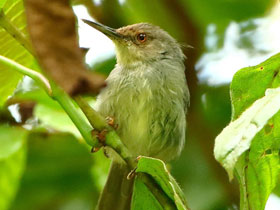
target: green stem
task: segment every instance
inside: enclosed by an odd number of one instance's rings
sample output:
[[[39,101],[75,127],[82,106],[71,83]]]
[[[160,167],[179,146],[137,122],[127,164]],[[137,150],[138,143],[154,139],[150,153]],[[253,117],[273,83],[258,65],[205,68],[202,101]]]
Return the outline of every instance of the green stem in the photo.
[[[32,46],[30,42],[27,38],[25,34],[21,31],[8,19],[4,13],[3,9],[0,9],[0,26],[3,28],[14,38],[24,47],[33,55],[34,55],[34,52]]]
[[[45,89],[49,96],[55,99],[62,107],[69,116],[78,129],[85,140],[90,146],[99,146],[99,144],[98,140],[91,135],[92,128],[79,110],[75,106],[73,102],[69,96],[61,89],[56,85],[53,83],[50,85],[49,81],[41,74],[20,64],[19,64],[14,61],[0,55],[0,63],[8,69],[14,70],[18,72],[28,76],[38,83],[38,85]]]
[[[52,90],[48,80],[41,74],[40,73],[26,67],[12,60],[0,55],[0,61],[2,65],[3,65],[8,69],[14,70],[18,72],[28,76],[38,83],[41,87],[45,89],[49,96],[50,95],[52,94]]]
[[[85,118],[79,110],[75,106],[71,98],[59,87],[56,84],[52,83],[51,86],[53,91],[52,98],[56,100],[62,107],[71,119],[72,121],[78,129],[83,137],[87,143],[88,144],[93,147],[100,147],[99,141],[98,141],[96,137],[92,136],[92,133],[91,133],[93,129]]]
[[[122,142],[120,138],[114,130],[113,130],[109,132],[108,132],[106,136],[106,145],[107,145],[114,149],[127,164],[128,165],[130,169],[132,169],[136,167],[136,159],[135,161],[132,157],[131,159],[131,155],[129,151],[126,147]]]
[[[96,111],[80,96],[75,96],[75,100],[86,116],[93,128],[99,131],[107,130],[108,133],[106,135],[105,145],[106,145],[114,149],[127,164],[130,168],[131,169],[132,169],[136,166],[136,162],[135,161],[131,156],[129,151],[122,142],[121,140],[114,130],[107,123],[105,118]]]
[[[86,116],[93,128],[94,128],[99,131],[101,131],[105,129],[109,129],[109,127],[104,117],[102,116],[96,111],[80,96],[75,96],[74,98],[76,102],[82,110],[83,112]]]

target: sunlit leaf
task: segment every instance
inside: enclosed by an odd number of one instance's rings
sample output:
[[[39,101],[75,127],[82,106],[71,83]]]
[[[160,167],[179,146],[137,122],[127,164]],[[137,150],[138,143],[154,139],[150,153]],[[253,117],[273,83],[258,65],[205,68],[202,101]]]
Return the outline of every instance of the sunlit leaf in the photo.
[[[149,190],[145,184],[137,177],[136,177],[134,185],[134,190],[133,194],[131,210],[144,210],[148,209],[153,210],[163,210],[163,208],[153,195]]]
[[[251,107],[244,111],[240,117],[229,124],[215,140],[215,147],[214,151],[216,159],[221,162],[225,169],[228,171],[230,178],[233,178],[233,170],[236,163],[238,159],[242,153],[250,148],[251,142],[255,136],[267,123],[269,119],[277,113],[280,109],[280,87],[275,89],[268,89],[265,96],[258,100],[253,103]]]
[[[152,176],[153,178],[172,201],[174,201],[176,205],[179,210],[187,210],[187,204],[182,191],[175,180],[170,174],[167,169],[163,161],[162,161],[158,159],[147,157],[141,157],[138,163],[136,172],[143,172],[148,174]]]
[[[241,209],[264,209],[268,197],[276,185],[280,174],[280,161],[279,157],[280,139],[280,113],[278,112],[280,104],[280,95],[279,91],[280,79],[279,73],[280,65],[280,54],[277,54],[266,61],[256,66],[245,68],[237,72],[233,79],[231,86],[231,91],[233,114],[233,122],[217,137],[215,147],[215,156],[228,171],[230,176],[234,166],[236,169],[236,176],[240,184],[241,198]],[[235,164],[238,159],[240,160]]]
[[[26,49],[23,45],[22,39],[18,39],[18,35],[12,33],[16,30],[24,39],[28,40],[27,36],[26,23],[24,9],[22,0],[9,0],[7,1],[0,1],[0,50],[0,55],[4,56],[13,60],[27,67],[38,69],[34,58]],[[0,106],[2,106],[7,97],[11,95],[16,87],[19,81],[22,77],[22,75],[14,71],[8,69],[0,64],[0,85],[1,83],[0,92]]]

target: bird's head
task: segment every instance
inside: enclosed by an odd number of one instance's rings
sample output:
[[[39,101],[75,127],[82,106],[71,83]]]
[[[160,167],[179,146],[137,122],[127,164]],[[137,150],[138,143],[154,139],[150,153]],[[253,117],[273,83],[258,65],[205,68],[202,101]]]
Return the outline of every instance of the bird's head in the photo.
[[[184,55],[179,45],[174,38],[171,37],[167,32],[163,30],[159,27],[151,24],[145,23],[141,23],[130,25],[117,29],[113,29],[104,25],[86,20],[83,20],[84,22],[103,33],[113,41],[116,47],[117,62],[122,65],[127,65],[140,62],[150,62],[163,60],[168,59],[176,60],[180,62],[184,59]]]

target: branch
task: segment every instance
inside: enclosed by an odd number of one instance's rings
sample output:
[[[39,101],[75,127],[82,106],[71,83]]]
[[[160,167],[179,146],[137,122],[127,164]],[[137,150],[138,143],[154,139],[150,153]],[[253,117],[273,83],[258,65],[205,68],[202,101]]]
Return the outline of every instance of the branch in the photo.
[[[79,96],[74,97],[74,98],[76,102],[82,110],[86,116],[93,128],[94,128],[99,131],[101,131],[105,129],[109,129],[109,127],[106,121],[103,116],[102,116],[96,111],[80,96]]]
[[[91,134],[93,129],[85,118],[78,110],[75,106],[72,99],[67,95],[65,91],[64,91],[54,83],[52,82],[51,86],[53,91],[52,98],[57,101],[68,115],[72,121],[78,129],[85,140],[87,144],[93,147],[99,147],[101,146],[97,138]]]

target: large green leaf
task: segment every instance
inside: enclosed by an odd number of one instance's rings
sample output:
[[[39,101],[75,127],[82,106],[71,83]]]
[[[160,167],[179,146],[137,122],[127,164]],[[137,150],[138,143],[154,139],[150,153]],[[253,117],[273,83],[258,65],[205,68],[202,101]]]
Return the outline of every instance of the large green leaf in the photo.
[[[90,149],[84,144],[79,142],[73,135],[59,132],[53,133],[48,133],[45,129],[35,130],[37,131],[32,130],[28,137],[28,151],[26,168],[21,181],[21,185],[15,200],[11,206],[10,210],[33,210],[52,207],[50,209],[66,209],[89,210],[95,206],[98,198],[98,193],[96,190],[96,180],[92,180],[91,172],[92,160],[95,156],[90,153]],[[94,162],[94,167],[97,167]]]
[[[26,149],[24,141],[28,133],[24,130],[19,128],[11,128],[4,126],[0,126],[0,185],[0,209],[3,210],[8,209],[9,206],[17,191],[18,185],[25,165]]]
[[[216,138],[215,147],[215,156],[228,171],[230,176],[234,166],[236,168],[235,173],[240,185],[241,197],[241,209],[253,209],[260,210],[264,209],[267,199],[279,180],[280,170],[279,147],[280,149],[280,112],[279,114],[280,94],[279,88],[280,82],[280,77],[279,73],[280,67],[280,54],[277,54],[259,65],[242,69],[236,73],[231,84],[231,94],[233,114],[232,117],[233,122]]]
[[[136,172],[142,172],[150,175],[155,181],[162,189],[165,194],[175,203],[176,207],[180,210],[187,210],[187,204],[182,191],[175,180],[168,171],[164,162],[158,159],[147,157],[142,156],[139,160],[137,166]],[[142,192],[146,191],[146,188],[141,184],[137,184],[137,180],[135,187],[135,191],[136,195],[133,196],[133,206],[135,202],[136,203],[141,203],[140,200],[145,199],[145,195],[151,202],[155,202],[153,198],[148,194],[144,193],[140,196],[138,195],[139,191]],[[138,186],[141,189],[137,189]],[[138,209],[142,209],[140,208],[135,208]],[[159,208],[154,208],[157,209],[161,209]],[[152,205],[152,203],[149,204]]]
[[[24,43],[23,39],[28,40],[27,36],[26,23],[24,9],[22,0],[10,0],[6,1],[0,0],[0,55],[4,56],[13,60],[27,67],[34,68],[38,68],[35,61],[34,57],[29,53],[23,45]],[[11,95],[16,87],[19,81],[22,77],[22,75],[14,71],[8,69],[0,64],[0,85],[1,83],[0,92],[0,106],[2,106],[7,97]],[[18,34],[12,34],[16,31]],[[21,38],[18,37],[20,33]]]
[[[215,147],[214,151],[216,159],[219,160],[228,172],[231,179],[233,176],[233,170],[236,163],[241,154],[245,151],[249,149],[252,141],[256,134],[267,124],[268,120],[276,114],[280,109],[280,88],[275,89],[268,89],[265,96],[258,100],[253,103],[247,110],[243,112],[241,116],[228,125],[216,139],[215,142]]]
[[[133,196],[132,200],[133,200],[131,208],[133,210],[144,210],[148,209],[153,210],[163,210],[163,208],[161,205],[154,196],[149,190],[145,184],[137,177],[136,177],[134,185],[134,189]]]

